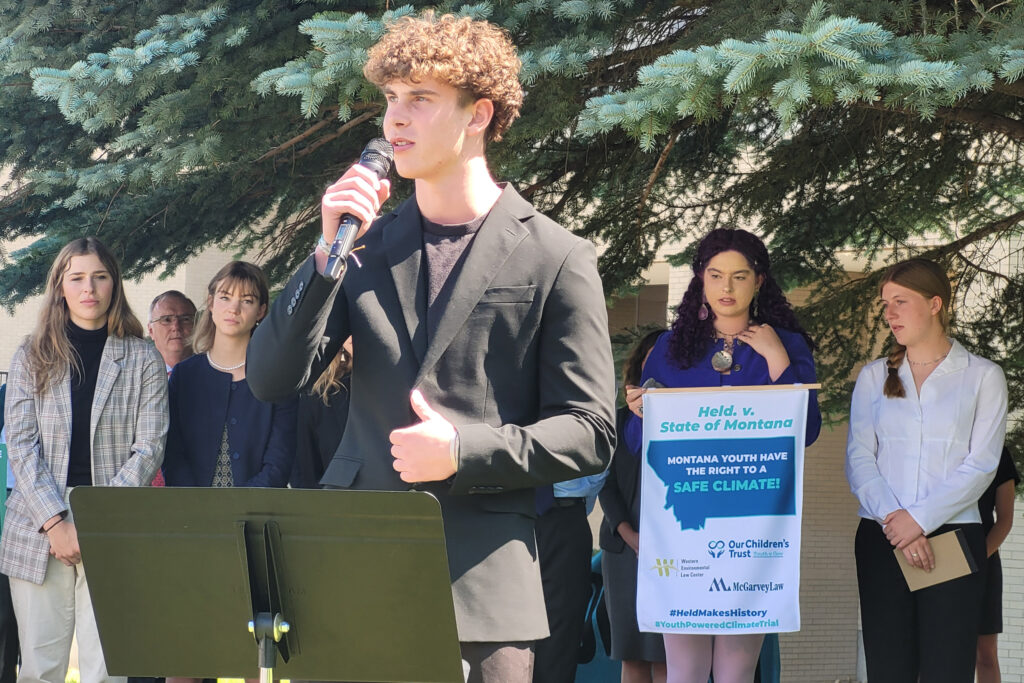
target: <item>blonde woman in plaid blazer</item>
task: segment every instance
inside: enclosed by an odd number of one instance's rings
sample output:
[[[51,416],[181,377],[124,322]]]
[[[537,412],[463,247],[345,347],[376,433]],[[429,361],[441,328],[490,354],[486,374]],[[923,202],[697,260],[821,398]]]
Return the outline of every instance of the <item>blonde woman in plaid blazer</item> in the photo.
[[[74,482],[84,485],[72,464],[72,434],[76,434],[79,455],[87,445],[90,472],[84,474],[86,482],[99,486],[142,486],[151,481],[162,461],[168,423],[166,370],[158,351],[142,338],[142,327],[127,305],[117,261],[97,239],[90,237],[72,241],[60,252],[49,273],[44,304],[35,331],[15,353],[10,370],[5,412],[9,453],[15,477],[0,545],[0,571],[9,576],[21,641],[22,664],[19,683],[64,683],[73,633],[78,634],[81,682],[94,683],[111,679],[106,671],[68,499],[70,468]]]

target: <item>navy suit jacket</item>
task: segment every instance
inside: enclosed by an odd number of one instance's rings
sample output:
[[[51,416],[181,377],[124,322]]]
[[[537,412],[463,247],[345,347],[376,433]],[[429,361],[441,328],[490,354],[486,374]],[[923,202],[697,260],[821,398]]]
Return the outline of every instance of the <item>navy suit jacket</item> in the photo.
[[[235,383],[229,374],[212,369],[205,354],[198,354],[174,366],[169,382],[170,426],[163,468],[167,486],[210,486],[213,476],[226,424],[235,486],[252,487],[285,487],[290,476],[296,445],[297,399],[275,403],[262,402],[253,396],[245,379]]]

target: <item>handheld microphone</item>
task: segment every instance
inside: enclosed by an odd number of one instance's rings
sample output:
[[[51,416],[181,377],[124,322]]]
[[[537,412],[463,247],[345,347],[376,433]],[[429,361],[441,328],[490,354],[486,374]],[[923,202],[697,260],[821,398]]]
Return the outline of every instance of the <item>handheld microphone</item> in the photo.
[[[346,212],[341,217],[337,233],[329,252],[324,274],[335,281],[342,277],[347,267],[347,261],[362,223],[361,219]],[[394,147],[384,138],[374,138],[367,145],[361,154],[359,164],[375,173],[379,179],[384,179],[389,175],[393,161]]]

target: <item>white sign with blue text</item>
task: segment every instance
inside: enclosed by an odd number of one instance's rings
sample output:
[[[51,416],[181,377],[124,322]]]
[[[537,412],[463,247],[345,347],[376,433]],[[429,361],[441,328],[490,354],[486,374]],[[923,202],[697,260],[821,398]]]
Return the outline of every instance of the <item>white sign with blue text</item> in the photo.
[[[783,386],[702,389],[650,390],[644,396],[642,491],[637,603],[638,621],[641,631],[716,635],[797,631],[800,627],[799,598],[803,465],[808,389],[804,384]]]

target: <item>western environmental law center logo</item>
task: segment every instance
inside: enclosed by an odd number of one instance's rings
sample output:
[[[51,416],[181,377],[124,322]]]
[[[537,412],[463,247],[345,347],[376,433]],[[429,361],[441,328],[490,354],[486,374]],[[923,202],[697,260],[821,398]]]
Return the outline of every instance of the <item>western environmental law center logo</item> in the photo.
[[[656,565],[650,568],[653,570],[657,570],[658,576],[665,577],[671,576],[673,572],[679,572],[674,559],[670,559],[656,558]]]
[[[708,541],[709,556],[716,559],[720,557],[724,554],[725,542],[721,539],[716,541]]]

